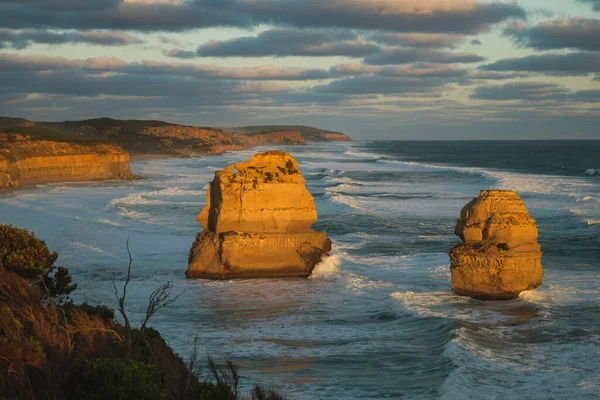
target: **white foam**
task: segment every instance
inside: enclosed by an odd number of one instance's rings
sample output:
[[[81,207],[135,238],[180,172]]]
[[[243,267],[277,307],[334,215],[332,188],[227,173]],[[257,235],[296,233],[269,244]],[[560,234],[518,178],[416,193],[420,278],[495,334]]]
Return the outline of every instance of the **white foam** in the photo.
[[[120,227],[121,225],[120,223],[106,219],[100,218],[96,220],[96,221],[101,223],[113,226]]]
[[[595,175],[599,175],[600,174],[600,170],[598,169],[587,169],[586,172],[586,174],[591,176]]]
[[[346,155],[353,156],[351,157],[365,158],[377,160],[381,159],[383,156],[380,154],[361,151],[354,148],[346,151],[343,153]]]
[[[323,258],[323,260],[314,268],[310,277],[312,279],[335,280],[339,277],[340,271],[338,267],[342,261],[340,254],[333,254]]]
[[[399,301],[405,311],[418,317],[427,317],[454,318],[464,320],[476,320],[480,317],[480,313],[473,309],[472,305],[478,301],[465,297],[459,296],[450,291],[428,292],[399,291],[391,294],[391,296]]]
[[[99,248],[84,244],[80,242],[73,242],[75,243],[71,243],[76,247],[83,248],[99,253],[106,255],[112,258],[118,259],[120,258],[116,256]]]
[[[112,206],[127,205],[125,206],[138,205],[157,205],[168,204],[167,202],[159,200],[154,200],[143,197],[149,193],[136,193],[127,196],[123,198],[119,198],[111,200],[109,204]]]

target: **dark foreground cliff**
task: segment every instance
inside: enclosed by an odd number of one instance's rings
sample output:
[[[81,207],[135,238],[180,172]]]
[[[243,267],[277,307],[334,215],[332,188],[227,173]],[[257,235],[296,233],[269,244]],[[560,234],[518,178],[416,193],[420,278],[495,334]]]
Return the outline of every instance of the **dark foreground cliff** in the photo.
[[[190,339],[190,357],[186,362],[170,348],[158,331],[147,326],[148,319],[159,310],[173,303],[178,297],[171,292],[172,285],[168,283],[159,286],[149,298],[146,320],[137,328],[129,320],[129,300],[124,289],[137,283],[125,264],[126,280],[115,282],[115,294],[122,323],[115,319],[115,310],[103,305],[76,304],[68,297],[77,287],[72,282],[68,269],[54,265],[59,255],[50,251],[45,243],[27,231],[12,226],[0,225],[0,288],[0,399],[16,399],[23,400],[46,399],[84,400],[88,399],[203,400],[237,400],[243,397],[239,390],[240,378],[237,367],[232,363],[216,363],[209,357],[207,373],[202,374],[200,368],[201,362],[197,353],[198,340]],[[272,391],[255,386],[250,395],[253,400],[283,400],[282,396]]]

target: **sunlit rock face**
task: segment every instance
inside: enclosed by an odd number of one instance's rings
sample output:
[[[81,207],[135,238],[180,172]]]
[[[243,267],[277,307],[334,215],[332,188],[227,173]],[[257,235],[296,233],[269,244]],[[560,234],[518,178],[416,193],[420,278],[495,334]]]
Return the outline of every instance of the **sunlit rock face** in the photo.
[[[7,188],[16,188],[23,185],[42,184],[52,182],[68,182],[102,180],[133,179],[137,178],[130,170],[130,156],[119,147],[110,143],[76,142],[64,142],[33,139],[29,136],[16,134],[10,136],[0,133],[0,189]]]
[[[313,198],[306,188],[304,179],[295,160],[291,155],[277,150],[255,155],[248,161],[229,166],[222,171],[217,171],[207,193],[207,204],[197,219],[205,230],[198,234],[189,254],[187,276],[212,279],[283,277],[307,277],[321,258],[331,250],[331,242],[324,233],[312,231],[311,226],[317,219],[317,212]]]
[[[525,205],[515,191],[483,190],[478,198],[474,199],[463,208],[454,232],[462,239],[463,243],[456,246],[450,251],[452,286],[456,293],[482,299],[509,299],[517,297],[521,292],[539,287],[542,283],[543,271],[541,260],[542,252],[537,241],[538,233],[535,220],[531,217]]]

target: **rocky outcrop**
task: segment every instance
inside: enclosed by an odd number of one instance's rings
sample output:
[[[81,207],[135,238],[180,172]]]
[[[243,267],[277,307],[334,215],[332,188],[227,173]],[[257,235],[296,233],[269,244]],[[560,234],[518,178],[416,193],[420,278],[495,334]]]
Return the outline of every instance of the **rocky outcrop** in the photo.
[[[317,211],[312,197],[305,186],[305,180],[299,170],[297,161],[288,154],[277,150],[255,155],[250,161],[229,166],[222,171],[217,171],[207,193],[207,204],[197,219],[205,230],[198,234],[189,254],[187,276],[212,279],[283,277],[307,277],[324,254],[331,250],[331,242],[324,233],[312,231],[311,226],[317,219]]]
[[[456,293],[482,299],[509,299],[517,297],[521,292],[539,287],[542,283],[543,273],[541,261],[542,252],[537,242],[538,232],[535,221],[530,215],[521,198],[513,191],[491,190],[483,190],[478,198],[474,199],[463,208],[454,232],[462,239],[463,243],[456,246],[450,251],[452,286]]]
[[[104,143],[70,143],[57,141],[37,140],[25,135],[11,134],[1,134],[0,139],[0,188],[14,188],[28,184],[37,184],[53,182],[64,182],[121,179],[132,179],[136,177],[131,173],[129,163],[129,155],[117,146]]]

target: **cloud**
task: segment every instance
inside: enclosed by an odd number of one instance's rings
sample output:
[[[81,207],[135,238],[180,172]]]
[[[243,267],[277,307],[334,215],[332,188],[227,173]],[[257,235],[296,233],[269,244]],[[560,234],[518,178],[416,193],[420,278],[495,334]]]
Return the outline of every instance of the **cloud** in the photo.
[[[500,86],[480,86],[476,88],[470,97],[471,99],[504,101],[511,100],[533,100],[538,101],[549,100],[553,100],[554,96],[568,93],[567,89],[560,85],[552,83],[534,82],[528,82],[526,83],[510,83]]]
[[[468,74],[467,78],[474,80],[503,80],[528,77],[531,75],[527,73],[511,73],[491,71],[473,71]]]
[[[478,39],[474,39],[470,41],[471,45],[482,45],[482,42]]]
[[[542,73],[561,74],[584,74],[600,72],[600,53],[588,52],[576,52],[578,53],[560,54],[552,54],[532,55],[521,58],[510,58],[500,60],[491,64],[484,65],[479,67],[480,70],[491,71],[525,71]]]
[[[22,30],[0,29],[0,43],[6,48],[11,47],[15,49],[22,49],[30,46],[34,43],[56,45],[71,43],[78,43],[91,44],[103,46],[124,46],[134,44],[142,44],[142,40],[130,34],[105,31],[71,32],[61,32],[46,30]]]
[[[297,26],[357,28],[404,32],[461,33],[475,33],[489,30],[491,25],[513,18],[526,18],[526,13],[521,7],[513,3],[479,3],[474,0],[457,0],[453,1],[439,0],[406,0],[400,1],[388,0],[247,0],[241,2],[242,8],[255,18],[262,22],[269,21]]]
[[[197,57],[197,55],[195,51],[184,50],[182,49],[176,48],[174,49],[168,50],[164,50],[163,53],[166,56],[174,58],[191,59],[193,59]]]
[[[382,49],[379,53],[367,57],[363,60],[367,64],[379,65],[394,64],[404,64],[417,62],[440,63],[475,63],[484,61],[484,58],[473,53],[455,53],[444,51],[425,49],[404,48],[392,47]]]
[[[426,80],[420,79],[400,78],[381,76],[357,76],[355,77],[343,78],[324,85],[319,85],[313,88],[314,92],[321,93],[352,94],[400,94],[414,96],[420,96],[427,95],[432,97],[436,97],[440,95],[439,90],[446,85],[446,81],[431,78]]]
[[[542,50],[569,48],[575,49],[596,51],[600,50],[600,20],[596,19],[590,19],[576,18],[566,19],[565,18],[543,22],[531,27],[521,23],[510,24],[504,31],[505,35],[512,37],[515,43],[521,46]]]
[[[345,30],[277,28],[265,31],[253,37],[244,37],[223,41],[211,41],[197,49],[197,55],[201,57],[253,57],[276,56],[338,56],[359,57],[374,53],[380,48],[373,44],[359,39],[355,33]]]
[[[593,10],[598,11],[600,11],[600,0],[578,0],[579,2],[588,3],[592,5]]]
[[[67,29],[110,29],[156,31],[179,31],[210,27],[247,27],[268,24],[302,27],[376,29],[385,31],[447,33],[469,34],[487,31],[495,24],[514,18],[526,19],[526,12],[515,3],[480,3],[475,0],[457,0],[452,2],[443,0],[405,0],[401,1],[385,0],[265,0],[201,0],[179,1],[162,0],[158,1],[86,0],[77,1],[67,0],[5,0],[0,3],[0,26],[17,29],[37,27]]]
[[[450,34],[424,33],[399,33],[377,32],[367,36],[368,39],[379,43],[394,46],[402,46],[424,48],[452,48],[466,40],[466,35]]]
[[[354,63],[347,63],[334,66],[330,70],[333,76],[341,77],[365,75],[369,74],[381,76],[394,77],[419,78],[453,78],[465,76],[468,72],[467,70],[451,65],[432,64],[402,65],[383,66],[375,65],[369,65]]]
[[[61,29],[79,29],[83,30],[98,29],[151,31],[181,31],[198,28],[224,26],[232,26],[247,27],[253,24],[251,16],[245,13],[236,12],[231,5],[225,1],[220,4],[208,4],[195,6],[188,2],[179,4],[161,2],[157,3],[136,2],[132,3],[119,0],[100,0],[96,2],[89,0],[83,0],[80,5],[79,1],[65,0],[32,0],[23,2],[15,0],[4,1],[0,5],[0,26],[8,28],[19,29],[37,27]]]
[[[24,56],[5,53],[0,53],[0,73],[13,73],[27,71],[52,73],[59,71],[82,71],[89,74],[111,73],[118,74],[143,75],[167,75],[196,79],[262,80],[299,80],[323,79],[331,76],[326,70],[295,67],[281,67],[269,65],[254,67],[230,67],[215,65],[184,63],[169,63],[152,61],[148,60],[129,63],[117,58],[103,57],[70,60],[63,57],[57,57],[37,55]]]

